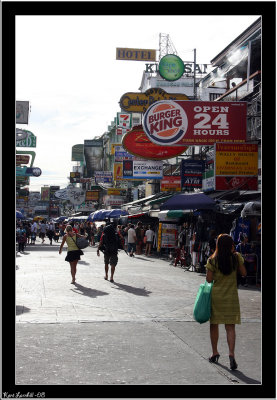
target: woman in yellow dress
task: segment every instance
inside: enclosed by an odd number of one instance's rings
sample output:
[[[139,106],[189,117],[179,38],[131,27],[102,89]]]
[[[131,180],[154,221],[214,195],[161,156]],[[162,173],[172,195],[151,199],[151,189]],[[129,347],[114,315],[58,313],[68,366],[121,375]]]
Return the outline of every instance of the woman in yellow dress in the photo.
[[[219,335],[219,331],[218,324],[225,324],[226,333],[229,352],[230,368],[235,370],[238,366],[235,359],[235,341],[236,337],[235,328],[235,324],[240,324],[240,309],[237,285],[237,272],[244,276],[247,274],[244,264],[244,260],[240,253],[235,252],[235,245],[231,236],[227,234],[220,234],[217,239],[215,252],[208,260],[206,267],[207,272],[206,277],[207,282],[214,282],[212,290],[211,301],[210,335],[213,354],[209,359],[210,362],[217,363],[220,356],[217,347]]]

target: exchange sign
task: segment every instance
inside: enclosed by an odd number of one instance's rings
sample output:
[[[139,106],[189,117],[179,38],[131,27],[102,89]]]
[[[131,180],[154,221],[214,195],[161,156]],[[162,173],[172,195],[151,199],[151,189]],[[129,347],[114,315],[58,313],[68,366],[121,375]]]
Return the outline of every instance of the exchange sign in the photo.
[[[247,102],[214,102],[166,100],[157,102],[150,106],[144,115],[143,126],[145,132],[150,141],[162,146],[167,145],[212,145],[217,142],[225,142],[242,143],[246,141],[247,123]]]

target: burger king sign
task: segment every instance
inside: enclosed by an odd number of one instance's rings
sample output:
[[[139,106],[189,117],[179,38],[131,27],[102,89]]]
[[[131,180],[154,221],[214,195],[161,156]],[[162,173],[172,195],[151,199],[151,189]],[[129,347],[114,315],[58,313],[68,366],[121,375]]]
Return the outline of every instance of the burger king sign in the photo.
[[[211,102],[176,100],[163,100],[155,103],[147,109],[143,121],[143,128],[147,136],[152,142],[162,146],[165,145],[212,145],[217,142],[227,142],[242,143],[246,141],[247,122],[246,124],[247,102]]]

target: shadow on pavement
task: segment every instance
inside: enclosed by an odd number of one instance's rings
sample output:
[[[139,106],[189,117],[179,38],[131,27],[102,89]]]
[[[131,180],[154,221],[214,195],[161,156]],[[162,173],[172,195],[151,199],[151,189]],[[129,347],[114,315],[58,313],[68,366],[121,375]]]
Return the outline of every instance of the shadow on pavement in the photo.
[[[146,257],[141,257],[137,255],[136,256],[135,254],[134,259],[139,260],[147,261],[151,262],[155,262],[156,261],[152,260],[145,256]]]
[[[85,261],[80,260],[79,262],[78,260],[78,265],[81,264],[85,265],[89,265],[92,264]]]
[[[22,305],[16,305],[16,315],[19,315],[24,313],[29,312],[32,310]]]
[[[117,286],[119,286],[115,289],[123,290],[129,293],[131,293],[140,296],[149,296],[150,292],[151,294],[152,292],[147,290],[144,288],[139,288],[131,286],[118,283],[114,282],[112,283]]]
[[[76,289],[71,289],[74,293],[83,295],[89,297],[95,298],[99,296],[101,296],[108,295],[109,293],[85,287],[75,282],[74,287],[75,285]]]
[[[241,372],[238,370],[231,370],[227,367],[219,363],[218,364],[221,368],[226,370],[227,372],[231,374],[237,379],[247,384],[261,384],[261,382],[257,380],[251,378],[245,375]]]

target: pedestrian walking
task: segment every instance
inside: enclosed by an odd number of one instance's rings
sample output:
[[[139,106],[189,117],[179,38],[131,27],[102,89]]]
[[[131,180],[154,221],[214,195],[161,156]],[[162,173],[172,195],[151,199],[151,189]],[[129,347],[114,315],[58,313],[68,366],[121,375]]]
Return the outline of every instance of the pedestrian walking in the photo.
[[[135,228],[136,238],[136,254],[138,254],[138,255],[142,253],[142,249],[144,233],[142,225],[142,222],[139,221],[137,224],[137,227]]]
[[[234,370],[238,367],[235,358],[235,341],[236,337],[235,330],[235,324],[241,324],[240,313],[240,308],[237,285],[237,272],[244,276],[246,275],[246,271],[243,258],[240,253],[235,252],[235,245],[232,237],[227,234],[222,234],[218,236],[216,243],[216,249],[214,253],[208,260],[206,266],[207,271],[206,276],[207,283],[213,282],[211,301],[210,337],[213,355],[208,359],[212,363],[217,363],[220,356],[217,347],[219,335],[218,324],[225,324],[226,333],[229,350],[230,369]]]
[[[111,269],[110,282],[114,282],[114,276],[115,268],[118,262],[118,237],[121,242],[124,248],[124,240],[122,236],[115,230],[114,225],[110,223],[104,228],[98,247],[97,252],[97,256],[100,256],[100,250],[102,250],[104,255],[105,273],[104,279],[108,281],[109,264],[111,265]]]
[[[240,253],[244,259],[244,262],[247,273],[247,275],[253,274],[254,270],[254,266],[255,258],[253,247],[248,243],[248,237],[246,234],[240,233],[239,238],[240,243],[236,246],[236,251]],[[238,284],[240,284],[243,286],[248,286],[247,281],[247,277],[238,277]]]
[[[46,225],[44,220],[43,220],[40,225],[40,238],[42,239],[42,243],[46,242],[45,241],[46,229]]]
[[[33,223],[31,226],[31,244],[35,245],[36,238],[37,234],[38,227],[36,222],[34,220]]]
[[[55,226],[53,222],[51,221],[48,225],[47,233],[46,233],[49,239],[50,243],[50,245],[52,245],[52,241],[54,236],[55,236]]]
[[[151,227],[151,225],[149,225],[148,228],[145,233],[146,238],[146,242],[145,255],[150,255],[153,244],[154,236],[154,232]]]
[[[129,229],[128,230],[128,252],[130,257],[132,257],[133,256],[136,249],[136,242],[137,238],[136,237],[136,233],[134,228],[134,224],[131,224]]]
[[[79,234],[74,232],[72,227],[71,225],[67,225],[66,227],[66,231],[59,249],[59,254],[61,254],[65,241],[67,244],[67,254],[64,260],[70,263],[72,280],[71,284],[74,284],[76,280],[77,264],[80,259],[80,256],[84,254],[82,250],[79,249],[76,243],[77,237],[81,237],[83,236]]]
[[[27,240],[26,235],[26,231],[23,226],[22,224],[21,224],[17,232],[18,238],[18,251],[21,253],[25,252],[24,251],[25,245]]]

